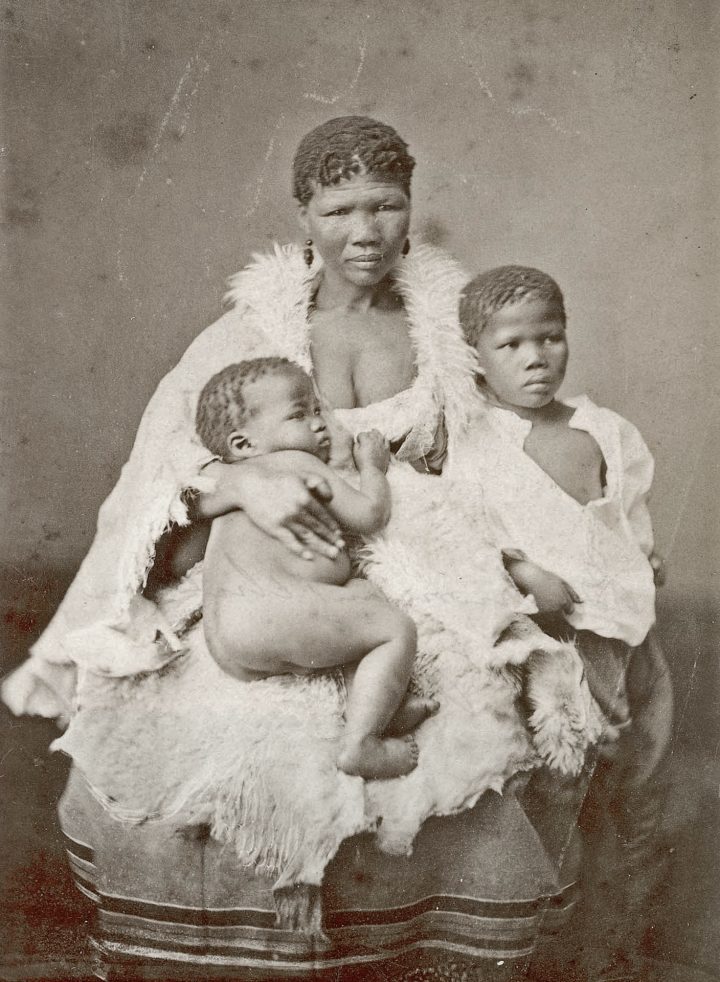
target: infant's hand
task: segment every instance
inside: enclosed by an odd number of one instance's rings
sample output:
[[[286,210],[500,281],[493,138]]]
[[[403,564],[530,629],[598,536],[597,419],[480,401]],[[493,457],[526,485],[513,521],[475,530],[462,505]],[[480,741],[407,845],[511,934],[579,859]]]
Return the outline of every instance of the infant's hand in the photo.
[[[353,455],[357,469],[361,470],[365,467],[373,467],[385,473],[388,467],[390,459],[390,452],[388,442],[378,430],[372,430],[367,432],[362,432],[357,437],[353,449]]]
[[[508,572],[520,591],[525,594],[532,594],[540,613],[548,613],[560,611],[566,615],[572,613],[576,603],[583,603],[573,588],[558,576],[527,560],[516,560],[509,565]]]

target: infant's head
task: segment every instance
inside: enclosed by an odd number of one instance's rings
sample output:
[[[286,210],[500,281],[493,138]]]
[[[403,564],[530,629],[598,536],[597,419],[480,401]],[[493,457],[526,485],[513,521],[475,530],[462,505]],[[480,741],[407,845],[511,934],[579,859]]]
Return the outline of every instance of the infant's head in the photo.
[[[330,453],[330,439],[310,377],[300,366],[284,358],[266,357],[248,360],[229,365],[211,378],[201,392],[196,413],[196,430],[206,447],[227,462],[281,450],[301,450],[311,453],[326,462]]]
[[[535,410],[551,403],[564,378],[568,355],[564,302],[561,290],[552,278],[537,269],[513,265],[500,267],[478,275],[463,288],[460,300],[460,321],[467,341],[476,349],[482,372],[481,386],[501,405],[516,410]]]

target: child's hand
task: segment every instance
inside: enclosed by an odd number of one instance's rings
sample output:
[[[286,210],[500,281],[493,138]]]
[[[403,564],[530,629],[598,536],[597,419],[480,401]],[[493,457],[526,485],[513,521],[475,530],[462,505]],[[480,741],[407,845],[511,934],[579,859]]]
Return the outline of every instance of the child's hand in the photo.
[[[388,467],[390,459],[390,452],[388,442],[378,430],[372,430],[358,434],[353,449],[353,455],[357,469],[361,470],[365,467],[373,467],[385,473]]]
[[[576,604],[583,602],[571,586],[558,576],[527,560],[515,560],[508,564],[508,570],[509,574],[520,591],[525,594],[532,594],[540,613],[549,613],[559,611],[566,615],[572,613]]]
[[[649,558],[649,562],[653,571],[654,583],[656,587],[661,587],[665,585],[667,574],[667,569],[665,559],[654,551]]]

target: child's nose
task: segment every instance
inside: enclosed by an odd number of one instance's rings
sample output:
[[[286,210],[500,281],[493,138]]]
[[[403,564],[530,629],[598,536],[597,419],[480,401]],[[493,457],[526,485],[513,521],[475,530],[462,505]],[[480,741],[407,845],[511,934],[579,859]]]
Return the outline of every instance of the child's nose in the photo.
[[[317,431],[321,431],[326,429],[326,424],[322,416],[315,416],[313,420],[313,429]]]
[[[547,365],[547,358],[545,350],[542,345],[533,345],[528,352],[527,361],[527,368],[540,367]]]

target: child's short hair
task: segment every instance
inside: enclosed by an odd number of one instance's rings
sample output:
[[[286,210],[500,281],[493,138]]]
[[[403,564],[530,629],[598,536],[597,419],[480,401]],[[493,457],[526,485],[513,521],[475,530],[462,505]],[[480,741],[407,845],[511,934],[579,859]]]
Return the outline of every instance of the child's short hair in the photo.
[[[355,174],[364,172],[400,186],[409,197],[412,172],[415,162],[408,150],[408,146],[391,126],[365,116],[347,116],[330,119],[304,136],[297,149],[293,163],[293,195],[303,206],[309,202],[317,186],[330,187]]]
[[[205,446],[213,453],[224,458],[227,453],[227,437],[238,428],[248,419],[248,411],[243,394],[244,386],[270,374],[281,374],[304,377],[309,381],[309,376],[298,364],[282,357],[260,357],[228,365],[209,379],[200,395],[196,412],[196,431]]]
[[[468,343],[475,346],[490,317],[500,309],[523,300],[541,300],[557,304],[565,320],[564,298],[559,286],[551,277],[538,269],[516,265],[506,265],[478,274],[461,291],[459,310],[460,322]]]

